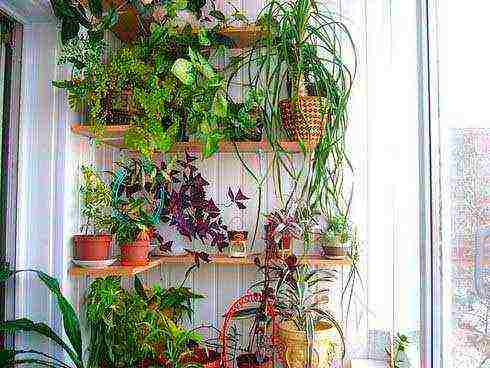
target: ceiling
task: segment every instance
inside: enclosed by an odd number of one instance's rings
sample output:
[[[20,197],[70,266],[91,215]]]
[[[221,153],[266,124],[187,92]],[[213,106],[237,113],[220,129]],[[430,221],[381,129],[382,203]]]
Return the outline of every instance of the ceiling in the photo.
[[[50,22],[54,20],[49,0],[0,0],[0,9],[17,20],[23,23]]]

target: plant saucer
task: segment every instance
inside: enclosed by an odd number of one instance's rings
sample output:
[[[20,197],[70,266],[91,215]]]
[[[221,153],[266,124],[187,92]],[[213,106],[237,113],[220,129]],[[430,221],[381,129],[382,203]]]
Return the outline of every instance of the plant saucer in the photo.
[[[95,261],[86,261],[73,259],[72,262],[76,265],[85,268],[104,268],[109,266],[118,260],[115,258],[112,259]]]

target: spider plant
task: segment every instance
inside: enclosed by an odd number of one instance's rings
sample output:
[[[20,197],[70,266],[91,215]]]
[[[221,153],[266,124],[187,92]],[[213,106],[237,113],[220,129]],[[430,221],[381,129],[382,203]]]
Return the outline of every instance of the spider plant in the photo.
[[[308,208],[311,213],[321,211],[328,217],[334,213],[348,213],[350,198],[344,192],[344,170],[351,166],[347,154],[345,144],[345,136],[348,120],[348,111],[347,107],[357,67],[355,46],[348,27],[339,16],[314,0],[300,0],[293,2],[281,0],[270,0],[260,12],[258,18],[258,23],[262,30],[261,34],[251,48],[235,59],[233,64],[235,72],[229,80],[229,87],[236,82],[236,76],[245,74],[248,78],[240,83],[247,88],[263,89],[265,93],[263,107],[265,132],[268,140],[274,149],[274,170],[277,196],[281,201],[282,207],[289,207],[293,201],[297,201],[297,208]],[[279,102],[286,97],[292,100],[306,94],[327,98],[329,122],[326,124],[323,136],[315,148],[309,147],[303,142],[299,142],[304,158],[301,165],[296,165],[291,154],[280,145],[279,141],[284,137]],[[293,184],[292,190],[286,195],[283,184],[285,175]]]

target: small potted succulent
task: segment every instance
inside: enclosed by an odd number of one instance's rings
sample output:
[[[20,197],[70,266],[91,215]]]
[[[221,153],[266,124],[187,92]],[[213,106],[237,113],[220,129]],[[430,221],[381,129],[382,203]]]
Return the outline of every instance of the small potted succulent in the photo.
[[[347,244],[351,238],[351,230],[346,217],[342,215],[335,215],[330,217],[324,230],[320,231],[318,238],[323,254],[327,258],[344,258],[348,252],[348,248]]]
[[[98,262],[110,260],[111,256],[111,249],[112,237],[109,233],[112,224],[111,211],[111,188],[103,179],[100,173],[88,166],[81,166],[83,182],[80,190],[81,196],[81,213],[87,222],[81,227],[84,234],[74,235],[75,255],[75,261],[87,266],[92,262]]]

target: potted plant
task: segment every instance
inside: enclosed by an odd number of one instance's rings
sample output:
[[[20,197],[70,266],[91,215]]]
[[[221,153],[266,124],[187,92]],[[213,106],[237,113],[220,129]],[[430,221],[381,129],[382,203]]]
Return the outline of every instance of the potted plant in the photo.
[[[258,23],[263,29],[262,36],[255,45],[255,50],[261,55],[253,57],[254,63],[259,63],[259,67],[264,66],[266,74],[263,79],[257,77],[254,82],[267,81],[272,88],[268,93],[269,102],[274,106],[278,106],[283,127],[291,138],[316,145],[323,136],[327,121],[331,121],[334,126],[345,123],[347,114],[346,103],[349,97],[356,66],[354,60],[353,71],[346,61],[345,52],[350,51],[355,56],[355,48],[347,26],[323,5],[316,1],[302,0],[291,2],[279,0],[271,0],[265,5],[258,18]],[[281,99],[279,91],[286,88],[288,92],[288,99]],[[270,63],[276,67],[266,68]],[[340,46],[341,39],[346,42]],[[246,54],[248,61],[252,59]]]
[[[81,170],[83,183],[80,190],[81,198],[81,215],[85,218],[86,222],[82,227],[84,234],[78,235],[74,235],[75,255],[74,259],[86,266],[95,261],[97,265],[102,261],[110,261],[111,255],[111,250],[112,236],[108,233],[112,225],[111,190],[110,186],[106,183],[98,172],[92,168],[87,166],[82,166]]]
[[[345,355],[344,339],[342,329],[332,313],[327,309],[328,297],[328,289],[324,285],[335,280],[335,271],[324,269],[312,269],[306,264],[299,264],[294,254],[285,260],[276,260],[271,268],[272,278],[275,282],[276,307],[280,318],[278,330],[278,337],[281,343],[284,360],[289,368],[302,368],[306,365],[313,367],[329,367],[334,357],[336,334],[338,334],[342,343],[342,351]]]
[[[142,265],[147,264],[150,245],[150,241],[155,238],[159,241],[161,245],[165,245],[164,239],[158,232],[157,226],[160,221],[160,217],[166,196],[167,179],[164,172],[152,161],[145,159],[131,159],[128,163],[118,162],[119,167],[114,176],[112,187],[113,224],[111,230],[121,250],[121,264],[126,265]]]
[[[346,245],[349,241],[351,237],[350,232],[350,227],[345,216],[341,215],[332,215],[328,220],[326,228],[318,234],[318,239],[324,256],[328,258],[344,258],[348,253],[348,246]]]
[[[206,245],[217,248],[220,252],[230,245],[227,233],[228,227],[223,222],[220,210],[213,199],[208,196],[206,188],[209,184],[195,165],[197,158],[186,152],[184,159],[177,160],[175,165],[171,162],[168,166],[163,162],[168,179],[172,184],[169,188],[168,200],[161,212],[161,221],[173,227],[184,237],[190,241],[196,240]],[[236,194],[229,187],[228,194],[230,201],[225,206],[235,205],[238,209],[246,208],[243,202],[248,199],[239,188]]]
[[[269,213],[266,217],[265,227],[267,251],[272,252],[274,258],[285,258],[292,254],[292,239],[300,239],[302,231],[300,226],[295,219],[294,213],[284,209],[276,210]]]

